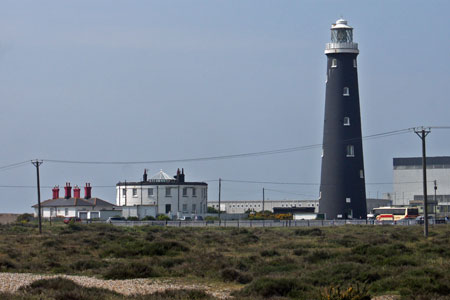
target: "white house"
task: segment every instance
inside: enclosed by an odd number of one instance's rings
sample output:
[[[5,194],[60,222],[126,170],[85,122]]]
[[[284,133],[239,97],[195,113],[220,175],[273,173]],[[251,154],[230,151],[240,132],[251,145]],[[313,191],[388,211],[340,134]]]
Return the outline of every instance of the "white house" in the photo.
[[[91,191],[92,187],[87,182],[85,188],[85,197],[81,198],[80,188],[77,186],[74,187],[74,196],[71,195],[72,189],[70,183],[66,183],[65,190],[65,198],[59,198],[59,187],[55,186],[53,189],[53,197],[41,203],[41,215],[43,218],[70,217],[78,217],[82,219],[98,219],[105,220],[109,217],[116,215],[122,215],[121,209],[110,203],[101,199],[91,197]],[[34,216],[38,216],[38,204],[32,206],[35,210]]]
[[[204,214],[207,210],[207,183],[203,182],[185,182],[184,168],[181,172],[178,168],[176,176],[172,177],[161,170],[148,180],[147,173],[145,169],[142,181],[134,182],[130,182],[126,181],[117,183],[116,188],[116,205],[123,208],[124,212],[126,211],[129,216],[135,216],[141,218],[148,216],[154,216],[164,214],[171,216],[179,215]]]

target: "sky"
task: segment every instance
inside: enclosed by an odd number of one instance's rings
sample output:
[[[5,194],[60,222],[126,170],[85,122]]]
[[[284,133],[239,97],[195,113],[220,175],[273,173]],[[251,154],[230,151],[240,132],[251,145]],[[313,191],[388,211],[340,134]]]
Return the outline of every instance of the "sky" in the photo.
[[[0,212],[32,212],[31,206],[37,202],[36,169],[30,162],[10,168],[1,167],[34,159],[44,160],[40,168],[42,201],[51,197],[51,186],[67,183],[82,186],[89,181],[93,187],[93,196],[115,203],[115,184],[120,181],[140,181],[145,167],[151,175],[162,169],[173,176],[178,168],[185,168],[186,181],[207,181],[210,201],[218,198],[218,178],[222,178],[222,200],[261,200],[264,186],[267,199],[318,199],[321,159],[321,147],[278,154],[209,161],[104,165],[55,163],[47,160],[94,161],[154,161],[195,158],[255,152],[318,144],[322,141],[326,70],[325,43],[330,41],[330,25],[342,16],[354,27],[354,41],[359,43],[358,72],[363,136],[418,126],[450,125],[449,115],[450,1],[340,1],[188,0],[157,1],[143,0],[11,1],[1,0],[0,5],[0,128],[2,140],[0,151]],[[364,141],[364,156],[368,197],[381,197],[392,190],[392,157],[421,156],[421,141],[412,131],[404,134]],[[427,154],[431,156],[450,155],[450,130],[435,129],[427,138]],[[309,185],[242,183],[225,180],[304,183]]]

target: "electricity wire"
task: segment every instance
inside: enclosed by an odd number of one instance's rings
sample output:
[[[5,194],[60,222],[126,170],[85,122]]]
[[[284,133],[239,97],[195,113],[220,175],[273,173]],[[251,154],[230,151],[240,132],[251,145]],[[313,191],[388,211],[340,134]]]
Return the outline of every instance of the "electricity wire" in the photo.
[[[44,159],[44,162],[70,164],[80,164],[103,165],[121,165],[144,164],[154,164],[188,162],[206,161],[230,159],[248,157],[271,155],[301,151],[322,147],[324,144],[313,144],[309,145],[286,148],[262,151],[216,156],[203,157],[179,159],[158,160],[140,161],[86,161],[68,160],[48,159]],[[387,132],[370,135],[361,138],[364,139],[374,139],[386,137],[394,135],[404,134],[409,132],[414,128],[406,128]],[[341,142],[348,142],[362,139],[360,138],[345,139]]]

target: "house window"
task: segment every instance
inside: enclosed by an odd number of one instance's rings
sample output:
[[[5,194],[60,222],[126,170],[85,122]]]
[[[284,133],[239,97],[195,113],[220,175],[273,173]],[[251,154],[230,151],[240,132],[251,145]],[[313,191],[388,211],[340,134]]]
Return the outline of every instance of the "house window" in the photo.
[[[122,191],[122,195],[125,196],[126,196],[126,189],[123,189]]]
[[[354,146],[352,145],[347,145],[347,152],[346,156],[349,157],[354,157]]]
[[[166,197],[171,197],[171,188],[170,187],[166,187]]]
[[[357,68],[357,60],[355,59],[353,59],[353,67],[356,68]]]
[[[349,92],[349,88],[348,87],[344,87],[343,90],[343,96],[349,96],[350,95]]]
[[[346,197],[348,198],[346,198],[346,203],[351,203],[351,198]]]
[[[64,212],[65,216],[68,216],[68,208],[65,208]]]
[[[192,204],[192,213],[196,213],[196,204]]]
[[[187,188],[183,188],[182,192],[182,196],[185,197],[187,197]]]
[[[166,204],[165,207],[165,213],[167,214],[171,212],[171,204]]]
[[[337,59],[333,58],[331,63],[331,67],[334,68],[338,67],[337,66]]]
[[[50,208],[50,216],[53,216],[54,212],[54,208]]]
[[[132,192],[133,197],[137,197],[137,188],[134,188],[133,187]]]
[[[196,197],[196,188],[192,188],[192,196],[195,197]]]
[[[364,178],[364,170],[360,170],[360,178]]]
[[[149,198],[151,196],[153,196],[153,188],[149,188],[148,190],[148,194]]]
[[[182,210],[183,212],[187,212],[187,204],[183,204],[182,206]]]
[[[343,125],[346,126],[350,126],[350,118],[348,117],[344,117],[344,120]]]

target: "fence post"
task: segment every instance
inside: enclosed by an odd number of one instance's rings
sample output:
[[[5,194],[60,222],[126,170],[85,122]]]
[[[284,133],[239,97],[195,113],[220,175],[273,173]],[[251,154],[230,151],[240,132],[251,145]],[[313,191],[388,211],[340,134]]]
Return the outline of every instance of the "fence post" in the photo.
[[[307,220],[308,228],[310,226],[310,222],[311,221]]]

